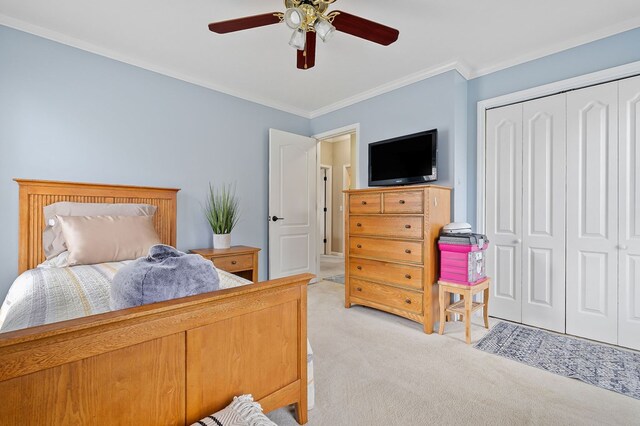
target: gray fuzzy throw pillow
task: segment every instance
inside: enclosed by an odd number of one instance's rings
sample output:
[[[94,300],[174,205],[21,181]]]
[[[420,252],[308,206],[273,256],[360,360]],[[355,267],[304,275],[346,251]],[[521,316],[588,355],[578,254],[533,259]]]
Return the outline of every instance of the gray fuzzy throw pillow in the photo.
[[[148,256],[141,258],[120,269],[113,278],[110,295],[110,308],[115,310],[215,291],[219,289],[219,275],[211,262],[195,254],[186,254],[166,245],[155,245],[150,248]]]

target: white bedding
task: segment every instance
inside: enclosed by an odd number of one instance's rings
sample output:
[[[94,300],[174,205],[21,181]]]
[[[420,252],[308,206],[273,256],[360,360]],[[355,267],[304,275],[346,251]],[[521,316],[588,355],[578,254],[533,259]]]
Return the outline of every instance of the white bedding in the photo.
[[[14,281],[0,310],[0,332],[4,332],[91,315],[102,313],[109,311],[110,284],[116,272],[130,261],[59,268],[41,267],[24,272]],[[221,289],[238,287],[252,282],[218,269]]]

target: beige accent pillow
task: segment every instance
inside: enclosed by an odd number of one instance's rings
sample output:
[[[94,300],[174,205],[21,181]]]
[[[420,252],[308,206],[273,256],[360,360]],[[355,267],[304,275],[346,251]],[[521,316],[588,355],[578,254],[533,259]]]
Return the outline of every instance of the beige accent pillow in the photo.
[[[153,225],[153,216],[55,216],[60,225],[69,253],[68,262],[70,266],[101,263],[136,259],[147,255],[151,246],[162,243]]]
[[[58,202],[44,207],[43,211],[45,220],[45,228],[43,232],[43,247],[47,261],[52,259],[67,249],[60,225],[56,219],[56,216],[153,216],[157,210],[156,206],[144,204],[119,204],[97,203]]]

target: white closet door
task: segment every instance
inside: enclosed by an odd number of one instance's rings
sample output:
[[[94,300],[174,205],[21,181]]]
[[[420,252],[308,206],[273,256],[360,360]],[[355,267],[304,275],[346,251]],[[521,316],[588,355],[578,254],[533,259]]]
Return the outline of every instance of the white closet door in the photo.
[[[490,315],[520,323],[522,318],[521,301],[521,274],[522,254],[521,249],[522,225],[522,103],[487,111],[486,124],[487,163],[486,168],[486,228],[490,244],[487,259],[487,268],[488,276],[492,277],[492,293],[489,305]]]
[[[616,82],[570,92],[567,97],[567,302],[566,333],[615,344],[617,340],[618,304],[618,135],[618,83]]]
[[[620,202],[619,215],[620,221],[619,244],[620,267],[619,274],[619,315],[618,344],[624,346],[640,350],[640,76],[630,79],[622,80],[619,87],[620,105],[620,141],[619,186]]]
[[[566,94],[561,94],[523,103],[523,168],[522,285],[522,323],[565,333],[565,188],[566,166]]]

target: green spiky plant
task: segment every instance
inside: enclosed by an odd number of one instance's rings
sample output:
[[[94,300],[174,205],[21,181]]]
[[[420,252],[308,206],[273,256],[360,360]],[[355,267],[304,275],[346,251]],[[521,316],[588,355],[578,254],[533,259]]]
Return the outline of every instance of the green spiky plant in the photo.
[[[222,185],[220,189],[215,188],[209,183],[209,192],[206,205],[204,207],[206,217],[214,234],[229,234],[237,224],[239,219],[239,202],[236,196],[235,190],[235,186],[230,185]]]

